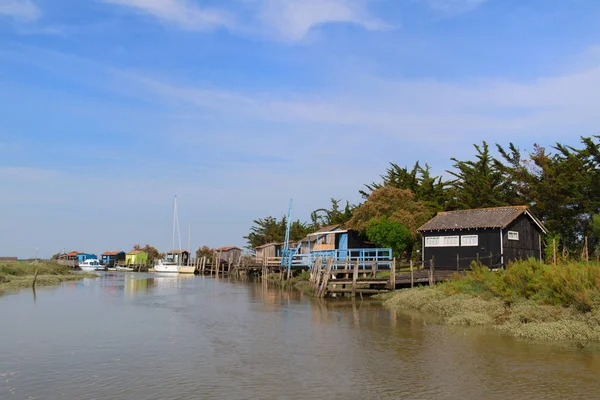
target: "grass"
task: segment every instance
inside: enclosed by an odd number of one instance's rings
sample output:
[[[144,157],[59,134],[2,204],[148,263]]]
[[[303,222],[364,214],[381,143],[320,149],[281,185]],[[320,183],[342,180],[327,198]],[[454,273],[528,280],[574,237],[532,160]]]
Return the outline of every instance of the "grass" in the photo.
[[[557,266],[543,264],[533,259],[509,265],[505,270],[491,271],[484,267],[474,265],[471,271],[464,276],[456,276],[454,280],[433,287],[420,288],[400,291],[388,296],[385,304],[391,307],[417,310],[438,315],[446,322],[450,324],[480,326],[490,326],[514,336],[530,339],[549,341],[571,341],[581,344],[588,342],[600,342],[600,264],[590,263],[569,262]]]
[[[35,271],[38,270],[38,276],[36,282],[36,286],[42,286],[57,285],[64,281],[68,281],[79,280],[86,277],[98,277],[94,274],[75,272],[69,268],[52,262],[41,261],[37,263],[33,262],[10,261],[8,262],[0,262],[0,293],[7,290],[18,290],[24,288],[31,287],[34,279]]]

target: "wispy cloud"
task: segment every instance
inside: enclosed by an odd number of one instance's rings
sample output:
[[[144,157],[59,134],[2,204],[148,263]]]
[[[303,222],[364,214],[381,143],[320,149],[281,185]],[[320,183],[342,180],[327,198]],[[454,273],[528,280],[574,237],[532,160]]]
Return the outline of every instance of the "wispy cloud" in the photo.
[[[451,16],[459,14],[473,10],[480,6],[489,1],[490,0],[417,0],[424,2],[431,8],[435,11],[443,14],[447,16]]]
[[[36,20],[41,16],[41,12],[39,8],[30,0],[0,0],[0,17],[5,16],[13,18],[17,20],[24,21],[32,21]]]
[[[386,30],[392,28],[392,26],[371,15],[368,10],[368,0],[262,0],[262,9],[260,16],[261,21],[270,29],[274,31],[283,39],[293,41],[303,39],[313,27],[326,23],[353,23],[361,26],[369,30]]]
[[[9,166],[5,167],[0,167],[0,181],[10,180],[25,181],[42,181],[47,179],[56,175],[55,171],[43,169],[27,167],[20,167]]]
[[[189,30],[196,30],[201,31],[214,29],[220,27],[233,27],[233,22],[228,13],[222,10],[202,7],[188,0],[103,0],[104,2],[132,8],[138,11],[152,16],[159,20],[176,26],[182,29]]]

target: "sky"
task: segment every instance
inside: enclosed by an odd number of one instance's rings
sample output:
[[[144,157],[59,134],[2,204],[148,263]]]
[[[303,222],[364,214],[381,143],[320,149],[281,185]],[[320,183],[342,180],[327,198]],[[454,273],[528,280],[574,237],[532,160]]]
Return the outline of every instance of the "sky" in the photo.
[[[580,137],[598,134],[597,102],[600,91],[600,2],[593,0],[21,0],[0,0],[0,256],[34,257],[47,257],[64,249],[99,253],[149,243],[166,252],[172,245],[172,202],[177,194],[182,247],[243,245],[253,219],[287,214],[289,202],[293,198],[292,218],[307,221],[311,210],[328,206],[331,198],[360,202],[359,188],[378,179],[390,162],[411,166],[417,161],[428,163],[439,176],[453,167],[450,158],[471,159],[475,143],[515,143],[525,152],[537,143],[548,148],[557,142],[577,145]]]

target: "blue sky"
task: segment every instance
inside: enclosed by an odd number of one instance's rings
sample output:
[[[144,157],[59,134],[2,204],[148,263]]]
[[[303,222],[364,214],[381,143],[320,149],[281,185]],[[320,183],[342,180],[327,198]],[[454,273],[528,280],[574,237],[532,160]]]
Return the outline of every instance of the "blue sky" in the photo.
[[[37,245],[43,257],[64,249],[97,252],[149,243],[164,251],[170,247],[172,197],[177,192],[183,243],[187,246],[187,226],[191,225],[193,246],[241,245],[254,218],[285,215],[290,197],[294,199],[294,217],[307,221],[310,210],[328,205],[330,197],[359,202],[358,189],[382,174],[390,160],[404,166],[427,161],[439,175],[451,167],[450,156],[465,160],[473,155],[472,143],[516,143],[525,151],[535,143],[549,146],[557,141],[576,144],[579,137],[598,134],[597,101],[600,90],[600,3],[591,0],[17,0],[0,1],[0,255],[34,256]]]

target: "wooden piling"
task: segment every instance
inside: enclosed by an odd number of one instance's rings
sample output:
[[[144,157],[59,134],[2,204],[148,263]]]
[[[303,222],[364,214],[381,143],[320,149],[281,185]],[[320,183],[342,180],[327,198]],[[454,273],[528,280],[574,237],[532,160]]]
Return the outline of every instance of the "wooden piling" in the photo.
[[[395,290],[396,286],[396,258],[394,258],[391,264],[390,273],[390,281],[389,286],[391,291]]]
[[[359,261],[357,260],[354,266],[353,270],[352,287],[352,291],[351,293],[352,297],[355,297],[356,295],[357,281],[358,277]]]
[[[32,283],[32,287],[35,291],[36,280],[37,282],[38,272],[39,272],[37,268],[36,269],[34,275],[33,281]]]
[[[413,260],[410,260],[410,266],[411,284],[411,288],[415,287],[414,286],[414,275]]]

